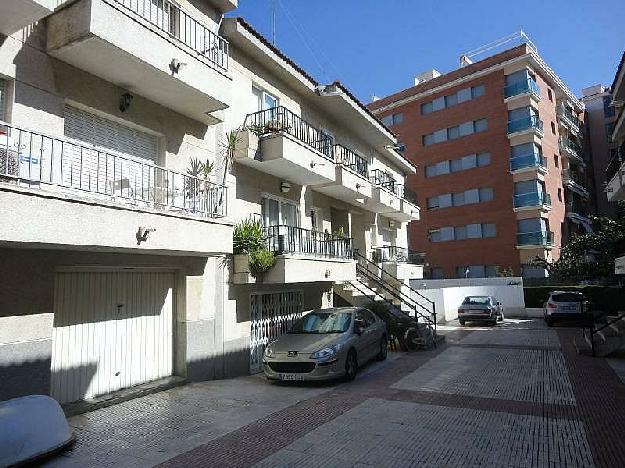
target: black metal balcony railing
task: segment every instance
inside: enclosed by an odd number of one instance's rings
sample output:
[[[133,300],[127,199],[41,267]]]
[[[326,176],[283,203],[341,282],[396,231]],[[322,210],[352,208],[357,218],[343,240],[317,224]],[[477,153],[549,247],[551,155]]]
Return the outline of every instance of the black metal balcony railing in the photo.
[[[368,161],[351,150],[339,144],[335,144],[334,149],[336,163],[348,168],[365,178],[369,177]]]
[[[152,208],[177,210],[206,217],[222,217],[227,215],[227,187],[189,175],[101,150],[92,146],[84,145],[53,137],[0,122],[0,180],[9,180],[33,188],[49,187],[54,190],[69,194],[86,195],[126,205],[143,206]]]
[[[201,57],[205,58],[223,70],[227,70],[229,65],[229,46],[228,41],[212,31],[172,2],[165,0],[140,1],[136,0],[106,0],[121,6],[137,15],[171,37],[175,39],[196,53]]]
[[[273,252],[279,255],[286,254],[299,254],[334,258],[349,259],[353,258],[353,242],[351,238],[336,237],[328,233],[319,232],[305,229],[298,227],[285,225],[265,226],[268,249]]]
[[[253,132],[261,136],[277,133],[286,133],[317,151],[321,153],[327,159],[334,161],[334,140],[332,136],[316,128],[294,113],[284,107],[280,106],[248,114],[244,125]]]
[[[386,190],[391,192],[400,198],[404,198],[404,188],[403,184],[399,184],[391,175],[379,169],[373,169],[371,173],[370,179],[373,184]]]
[[[408,249],[404,247],[389,245],[385,246],[373,247],[371,253],[371,260],[377,263],[386,262],[407,262],[408,258]]]

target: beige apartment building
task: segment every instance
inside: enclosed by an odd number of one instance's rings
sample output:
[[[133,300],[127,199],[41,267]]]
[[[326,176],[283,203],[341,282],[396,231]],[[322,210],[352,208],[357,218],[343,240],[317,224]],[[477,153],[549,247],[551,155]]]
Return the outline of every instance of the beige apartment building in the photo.
[[[170,1],[131,0],[11,0],[0,5],[0,204],[4,219],[0,227],[0,371],[0,399],[32,393],[50,394],[64,404],[92,398],[145,383],[211,379],[259,371],[263,347],[306,309],[375,298],[377,293],[356,272],[373,268],[399,291],[409,279],[421,277],[423,265],[407,263],[407,223],[419,219],[419,208],[403,189],[404,178],[416,168],[396,151],[397,139],[341,83],[319,84],[242,20],[222,16],[237,7],[236,0]],[[234,224],[250,217],[262,218],[269,249],[276,253],[276,264],[259,282],[232,261]],[[231,162],[226,163],[228,134],[238,135]],[[197,171],[198,162],[208,162],[211,171]]]

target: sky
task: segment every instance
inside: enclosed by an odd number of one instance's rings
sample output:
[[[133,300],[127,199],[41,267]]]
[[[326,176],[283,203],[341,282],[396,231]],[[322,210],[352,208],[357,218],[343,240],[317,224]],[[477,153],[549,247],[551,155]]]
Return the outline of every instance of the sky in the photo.
[[[576,95],[580,96],[582,88],[598,83],[611,85],[625,45],[625,0],[518,0],[506,2],[502,0],[239,0],[239,8],[227,16],[242,16],[269,40],[272,36],[272,1],[276,3],[276,45],[320,82],[342,81],[365,103],[370,102],[373,95],[382,97],[413,85],[414,74],[433,68],[444,73],[456,69],[461,54],[513,33],[522,28],[536,46],[539,53]]]

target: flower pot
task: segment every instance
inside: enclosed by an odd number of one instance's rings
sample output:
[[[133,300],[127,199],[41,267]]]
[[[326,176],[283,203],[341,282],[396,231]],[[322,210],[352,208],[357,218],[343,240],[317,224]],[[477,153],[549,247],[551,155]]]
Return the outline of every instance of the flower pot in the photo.
[[[234,256],[234,274],[241,273],[250,273],[249,262],[249,258],[248,254],[238,254]]]

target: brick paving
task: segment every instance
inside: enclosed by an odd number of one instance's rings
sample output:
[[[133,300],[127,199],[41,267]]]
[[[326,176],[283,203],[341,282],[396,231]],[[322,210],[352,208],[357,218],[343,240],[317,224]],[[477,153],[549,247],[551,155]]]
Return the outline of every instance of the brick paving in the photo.
[[[75,450],[55,460],[57,466],[148,466],[264,467],[497,466],[625,466],[625,443],[619,433],[625,422],[625,385],[604,359],[576,355],[571,342],[576,330],[544,328],[541,321],[506,321],[504,325],[489,329],[448,327],[446,344],[432,350],[408,354],[392,353],[387,361],[365,367],[353,383],[322,385],[271,385],[258,376],[228,381],[197,384],[156,394],[72,419],[79,441]]]

